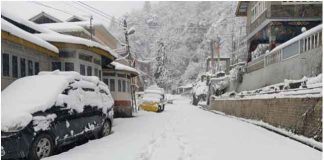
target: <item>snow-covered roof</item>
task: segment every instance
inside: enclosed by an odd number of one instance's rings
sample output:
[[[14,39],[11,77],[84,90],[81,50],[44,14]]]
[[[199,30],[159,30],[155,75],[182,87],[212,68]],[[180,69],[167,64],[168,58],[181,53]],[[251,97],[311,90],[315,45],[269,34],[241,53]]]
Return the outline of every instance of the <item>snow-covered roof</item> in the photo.
[[[139,71],[134,68],[130,67],[120,63],[116,62],[112,62],[111,65],[113,65],[115,68],[115,70],[124,71],[131,72],[137,75],[141,74],[139,72]]]
[[[2,30],[18,37],[33,43],[37,45],[47,49],[56,53],[60,52],[59,51],[58,48],[57,48],[51,44],[40,38],[36,36],[35,35],[25,31],[19,28],[3,19],[1,19],[1,30]]]
[[[59,34],[60,33],[56,33],[52,34],[34,34],[41,38],[47,41],[54,42],[60,42],[67,43],[78,44],[85,45],[89,47],[96,47],[106,51],[112,55],[113,57],[117,57],[117,55],[112,49],[107,46],[102,45],[98,43],[97,42],[82,38],[69,35]]]
[[[1,106],[1,131],[8,131],[14,128],[17,129],[21,129],[27,125],[33,119],[32,114],[38,111],[44,111],[55,105],[62,105],[66,103],[68,108],[74,109],[79,112],[83,110],[83,106],[86,105],[96,106],[105,109],[111,107],[113,102],[108,87],[96,77],[92,76],[82,76],[76,72],[61,72],[57,70],[52,72],[40,72],[39,75],[29,76],[19,79],[15,81],[2,91],[1,98],[2,99]],[[103,98],[97,95],[101,92],[99,92],[98,88],[107,91],[107,99],[98,101],[98,97]],[[74,95],[69,96],[61,94],[69,85],[77,89],[69,92],[68,95],[73,94],[73,92],[78,92]],[[89,93],[78,89],[81,88],[92,88],[96,91]],[[86,93],[87,97],[83,97]]]
[[[21,24],[31,28],[42,33],[51,33],[55,32],[46,28],[42,27],[39,25],[35,23],[21,18],[11,13],[7,10],[5,8],[1,8],[1,15],[14,21]]]
[[[79,32],[83,31],[84,32],[89,32],[86,29],[81,26],[74,24],[76,23],[69,22],[65,22],[63,23],[53,23],[39,24],[42,26],[51,30],[58,32]]]

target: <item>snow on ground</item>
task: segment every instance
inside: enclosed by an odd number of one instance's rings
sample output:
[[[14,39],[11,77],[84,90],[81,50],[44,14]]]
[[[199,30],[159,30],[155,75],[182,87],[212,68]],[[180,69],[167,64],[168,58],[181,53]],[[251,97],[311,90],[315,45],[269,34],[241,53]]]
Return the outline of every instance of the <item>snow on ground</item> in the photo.
[[[177,97],[173,104],[167,104],[165,112],[159,113],[140,111],[136,117],[115,119],[112,135],[100,139],[94,140],[65,152],[58,155],[47,158],[49,160],[64,159],[73,160],[103,159],[122,160],[174,160],[213,160],[217,159],[236,160],[240,159],[245,160],[272,160],[276,159],[313,160],[320,160],[322,152],[318,151],[300,143],[249,123],[246,123],[236,119],[226,117],[202,110],[189,104],[189,99]]]

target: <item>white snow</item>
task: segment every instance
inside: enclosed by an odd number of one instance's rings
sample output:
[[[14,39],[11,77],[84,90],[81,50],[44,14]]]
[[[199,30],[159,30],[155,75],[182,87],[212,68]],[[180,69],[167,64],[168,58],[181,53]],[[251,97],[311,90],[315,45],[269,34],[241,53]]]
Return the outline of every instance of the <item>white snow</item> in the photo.
[[[18,129],[27,125],[32,119],[31,113],[38,111],[43,111],[54,105],[57,97],[68,85],[69,81],[65,76],[52,75],[40,76],[36,75],[22,78],[15,81],[2,91],[1,98],[1,116],[1,131],[8,131],[16,128]]]
[[[5,31],[11,34],[16,36],[33,43],[39,46],[43,47],[56,53],[59,53],[58,48],[57,48],[44,40],[32,34],[21,29],[5,20],[1,18],[1,30]]]
[[[145,102],[160,102],[162,98],[163,93],[164,95],[164,90],[155,85],[148,87],[144,92],[143,98],[142,101]]]
[[[239,93],[231,92],[226,93],[220,96],[212,96],[213,98],[218,99],[224,99],[222,100],[229,99],[260,99],[281,98],[295,98],[316,97],[322,97],[322,74],[317,75],[319,76],[313,77],[303,77],[302,79],[298,80],[289,80],[285,79],[283,83],[280,83],[264,87],[259,89],[248,91],[243,91]],[[302,87],[294,89],[288,89],[290,88],[280,90],[279,86],[288,87],[290,83],[305,83],[305,88]]]
[[[297,135],[282,128],[278,128],[271,125],[262,121],[253,120],[249,119],[241,118],[229,115],[226,115],[225,113],[218,111],[215,110],[211,110],[211,112],[225,116],[227,116],[233,118],[249,123],[263,127],[269,129],[273,131],[279,132],[279,133],[289,137],[300,141],[306,144],[316,148],[322,150],[322,143],[315,140],[311,138],[306,137],[301,135]]]
[[[32,114],[37,111],[44,111],[54,105],[63,106],[63,103],[66,103],[68,108],[74,109],[79,112],[83,111],[83,106],[87,105],[100,107],[105,114],[108,109],[112,107],[113,103],[113,99],[107,86],[96,77],[90,77],[82,76],[76,72],[66,72],[54,71],[52,72],[40,72],[38,75],[21,78],[15,81],[2,91],[1,100],[2,98],[1,107],[2,105],[1,130],[4,131],[10,131],[14,129],[18,130],[24,127],[33,119]],[[62,92],[69,86],[75,89],[69,91],[68,95],[62,94]],[[82,90],[85,88],[95,90],[92,92]],[[107,94],[100,94],[102,89]]]
[[[42,33],[55,33],[55,32],[43,27],[42,27],[39,25],[31,21],[27,20],[24,19],[19,16],[18,16],[15,14],[14,14],[10,11],[3,7],[1,9],[1,15],[12,20],[16,22],[24,25],[33,29]]]
[[[110,53],[112,56],[117,57],[117,55],[112,49],[107,46],[105,46],[94,41],[93,41],[86,39],[69,35],[67,35],[56,33],[44,33],[39,34],[34,34],[41,38],[47,41],[54,42],[59,42],[76,44],[80,44],[85,45],[89,47],[96,47],[106,51]]]
[[[138,70],[129,66],[127,66],[123,64],[116,62],[112,62],[111,65],[115,66],[115,70],[124,71],[126,71],[134,73],[138,75],[140,74]]]
[[[72,22],[65,22],[63,23],[49,23],[41,24],[40,26],[44,27],[57,32],[78,32],[82,31],[90,34],[86,29],[81,26],[77,25]]]
[[[231,118],[215,114],[190,105],[189,99],[181,98],[177,96],[173,104],[167,104],[164,112],[158,113],[139,111],[137,117],[127,118],[119,118],[114,120],[113,134],[103,138],[91,141],[61,154],[46,158],[48,160],[67,160],[76,159],[80,160],[97,159],[126,160],[211,160],[219,159],[226,160],[276,160],[288,159],[297,160],[320,160],[323,153],[308,146],[255,125]]]
[[[42,131],[48,130],[50,125],[54,120],[57,116],[56,114],[49,114],[51,115],[43,116],[35,116],[31,119],[33,119],[33,127],[36,132],[40,130],[44,130]]]

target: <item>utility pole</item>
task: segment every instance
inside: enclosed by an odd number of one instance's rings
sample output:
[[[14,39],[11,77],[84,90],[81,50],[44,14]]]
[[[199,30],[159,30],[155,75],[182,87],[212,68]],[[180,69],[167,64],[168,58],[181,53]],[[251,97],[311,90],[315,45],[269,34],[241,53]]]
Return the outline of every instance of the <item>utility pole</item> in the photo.
[[[215,68],[214,53],[214,45],[215,41],[213,40],[214,39],[210,40],[211,56],[211,61],[210,59],[211,65],[212,74],[216,73],[215,72]]]
[[[220,51],[221,39],[218,35],[217,37],[214,44],[215,46],[215,50],[217,57],[217,70],[220,71]]]
[[[90,33],[91,31],[90,36],[90,40],[93,40],[93,25],[92,27],[93,16],[90,16]]]
[[[124,27],[123,25],[124,29],[125,37],[126,48],[127,58],[129,62],[129,66],[132,67],[136,67],[134,66],[135,62],[133,64],[132,61],[133,61],[130,50],[128,36],[129,35],[127,27],[127,22],[125,18],[124,21]],[[131,105],[132,105],[134,111],[137,111],[136,105],[135,92],[135,88],[134,79],[132,78],[130,79],[131,85],[131,97],[132,101]]]

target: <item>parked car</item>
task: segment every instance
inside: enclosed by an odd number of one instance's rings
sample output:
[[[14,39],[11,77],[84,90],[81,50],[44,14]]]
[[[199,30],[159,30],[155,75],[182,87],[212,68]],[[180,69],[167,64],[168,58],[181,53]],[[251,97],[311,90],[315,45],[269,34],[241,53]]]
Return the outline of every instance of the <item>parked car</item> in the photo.
[[[36,160],[46,157],[51,156],[56,149],[60,149],[63,146],[84,139],[100,137],[106,136],[110,134],[113,121],[113,100],[107,86],[96,77],[90,76],[82,76],[76,72],[65,72],[56,71],[52,72],[42,72],[38,75],[21,78],[17,80],[3,90],[1,95],[2,101],[1,107],[2,112],[1,135],[1,159],[8,159],[26,158]]]
[[[152,86],[148,88],[148,89],[144,91],[143,100],[142,98],[142,103],[140,104],[140,108],[147,111],[157,112],[161,112],[164,111],[165,106],[166,102],[164,90],[163,89],[156,86]]]

